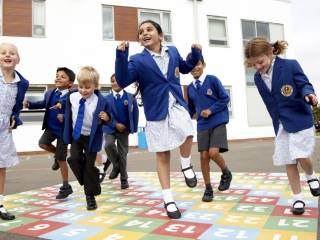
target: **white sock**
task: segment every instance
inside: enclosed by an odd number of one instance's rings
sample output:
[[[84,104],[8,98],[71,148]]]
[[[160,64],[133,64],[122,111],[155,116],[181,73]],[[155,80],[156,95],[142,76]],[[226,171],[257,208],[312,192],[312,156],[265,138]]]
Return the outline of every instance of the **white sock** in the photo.
[[[293,194],[293,203],[298,200],[303,201],[301,202],[305,202],[303,200],[303,197],[301,193],[297,193],[299,194]],[[299,203],[294,204],[294,207],[297,208],[303,208],[303,204],[299,202]]]
[[[104,166],[102,165],[96,167],[98,168],[100,173],[104,173],[104,168],[103,170]]]
[[[191,156],[190,156],[186,158],[185,158],[181,156],[180,155],[181,163],[181,168],[184,169],[190,167],[191,163]],[[192,170],[193,169],[189,169],[185,171],[184,172],[185,176],[188,178],[193,178],[195,176]]]
[[[309,183],[310,187],[313,189],[319,188],[320,186],[319,187],[319,182],[317,181],[313,181]],[[315,172],[314,172],[310,175],[305,174],[307,180],[317,179],[316,174],[315,176]]]
[[[101,158],[102,163],[105,163],[107,161],[107,157],[104,153],[103,155],[102,153]]]
[[[175,202],[174,201],[171,190],[169,189],[164,189],[162,190],[163,198],[165,203],[171,202]],[[175,205],[174,204],[170,204],[171,205],[168,205],[167,209],[170,213],[171,212],[177,211],[177,209]]]

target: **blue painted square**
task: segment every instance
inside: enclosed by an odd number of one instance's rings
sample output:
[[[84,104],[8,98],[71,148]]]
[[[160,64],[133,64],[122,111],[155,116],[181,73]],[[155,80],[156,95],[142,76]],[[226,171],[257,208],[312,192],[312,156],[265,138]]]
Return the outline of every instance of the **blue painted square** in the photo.
[[[184,221],[201,223],[214,224],[212,223],[223,215],[223,213],[221,212],[216,212],[198,211],[187,211],[183,213],[182,214],[182,218],[178,219],[178,221]]]

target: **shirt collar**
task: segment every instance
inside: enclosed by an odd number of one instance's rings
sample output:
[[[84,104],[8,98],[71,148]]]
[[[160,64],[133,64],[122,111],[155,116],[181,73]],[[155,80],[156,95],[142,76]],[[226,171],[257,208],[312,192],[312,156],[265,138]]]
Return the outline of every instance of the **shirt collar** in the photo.
[[[59,90],[57,87],[55,91],[55,92],[58,91],[59,91],[61,92],[61,96],[63,96],[69,92],[69,89]]]
[[[162,57],[164,56],[167,51],[168,53],[168,47],[166,46],[162,46],[161,49],[160,55],[159,53],[156,53],[146,48],[146,49],[150,54],[150,55],[154,57],[155,56]]]
[[[16,83],[21,81],[20,77],[19,76],[15,71],[14,74],[15,75],[13,81],[12,82],[8,82],[10,83]],[[0,70],[0,80],[5,83],[7,83],[9,83],[4,80],[4,78],[2,73]]]
[[[199,80],[201,84],[202,85],[207,75],[208,74],[203,73],[199,78],[200,79],[194,79],[193,82],[194,86],[196,86],[196,80]]]
[[[113,90],[112,91],[114,97],[116,98],[118,93],[120,96],[121,97],[122,97],[124,93],[123,88],[121,91],[117,92]]]

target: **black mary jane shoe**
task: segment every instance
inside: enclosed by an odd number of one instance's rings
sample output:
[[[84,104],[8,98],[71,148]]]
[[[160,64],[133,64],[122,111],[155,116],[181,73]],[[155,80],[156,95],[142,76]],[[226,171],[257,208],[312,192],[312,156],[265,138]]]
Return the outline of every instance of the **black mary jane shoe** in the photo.
[[[315,189],[311,188],[311,187],[310,183],[313,182],[317,181],[319,185],[320,186],[319,180],[316,178],[314,179],[308,180],[307,182],[309,186],[311,194],[314,196],[320,196],[320,187],[317,188],[313,188]]]
[[[193,166],[191,164],[189,167],[182,169],[182,172],[184,176],[185,180],[186,183],[188,187],[192,188],[196,186],[197,184],[197,179],[195,174],[193,170]],[[185,171],[189,170],[190,168],[193,171],[194,177],[190,178],[187,178],[185,174]]]
[[[167,214],[168,217],[172,219],[177,219],[181,218],[181,213],[178,208],[175,202],[167,202],[169,203],[164,203],[164,206],[166,210]],[[176,206],[177,210],[172,212],[170,210],[169,212],[167,208],[170,204],[174,204]]]
[[[305,212],[305,208],[303,207],[305,207],[305,203],[304,202],[300,200],[296,200],[293,204],[292,208],[291,210],[294,215],[301,215]],[[300,208],[298,208],[294,206],[298,203],[300,203],[304,206]]]
[[[14,220],[15,218],[15,216],[8,212],[0,212],[0,218],[3,220]]]

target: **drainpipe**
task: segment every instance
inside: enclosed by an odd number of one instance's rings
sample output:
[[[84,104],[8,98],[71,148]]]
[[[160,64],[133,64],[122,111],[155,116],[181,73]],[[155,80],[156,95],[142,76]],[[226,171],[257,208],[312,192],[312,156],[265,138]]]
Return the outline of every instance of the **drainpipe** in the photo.
[[[199,36],[198,19],[198,4],[197,2],[202,0],[193,0],[193,9],[194,25],[194,39],[195,43],[199,43]]]

